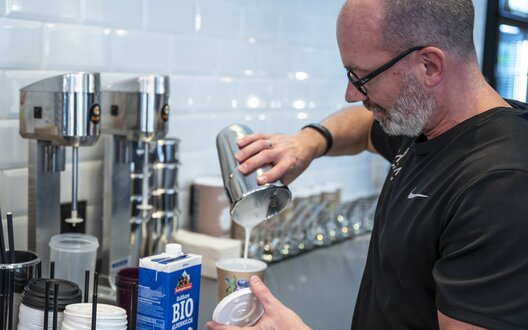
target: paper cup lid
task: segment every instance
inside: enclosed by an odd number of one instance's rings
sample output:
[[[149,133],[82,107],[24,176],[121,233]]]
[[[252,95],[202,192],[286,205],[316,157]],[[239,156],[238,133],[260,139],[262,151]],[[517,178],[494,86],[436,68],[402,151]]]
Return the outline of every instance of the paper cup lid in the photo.
[[[50,282],[49,301],[48,299],[49,306],[53,306],[54,290],[54,284],[59,283],[59,293],[57,298],[58,302],[58,310],[63,311],[66,306],[70,304],[80,302],[82,298],[82,293],[78,285],[70,281],[58,279],[47,279],[41,278],[39,279],[33,279],[28,282],[22,293],[21,301],[26,306],[42,310],[45,304],[45,285],[48,280]]]
[[[213,313],[213,320],[218,323],[222,324],[240,326],[252,326],[262,317],[264,310],[261,304],[252,293],[251,288],[245,288],[240,290],[236,291],[222,299],[216,307]]]
[[[97,320],[106,319],[126,319],[126,312],[123,308],[116,306],[105,304],[97,304]],[[65,315],[70,315],[82,317],[91,317],[92,309],[92,303],[78,303],[74,304],[66,305],[65,312],[64,310]]]

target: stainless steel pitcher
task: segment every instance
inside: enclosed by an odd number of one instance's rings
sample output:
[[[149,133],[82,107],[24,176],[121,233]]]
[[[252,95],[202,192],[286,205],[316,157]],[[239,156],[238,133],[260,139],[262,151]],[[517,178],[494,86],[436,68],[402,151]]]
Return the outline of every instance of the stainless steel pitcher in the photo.
[[[226,193],[230,201],[230,212],[234,221],[238,223],[241,221],[255,223],[268,219],[285,209],[291,199],[291,193],[287,186],[278,181],[261,185],[257,184],[257,176],[261,175],[266,171],[270,169],[272,165],[267,165],[257,169],[248,175],[244,175],[238,170],[239,162],[234,158],[234,154],[240,150],[236,141],[240,138],[251,133],[251,129],[244,125],[238,124],[234,124],[225,128],[218,133],[216,141],[223,180]]]

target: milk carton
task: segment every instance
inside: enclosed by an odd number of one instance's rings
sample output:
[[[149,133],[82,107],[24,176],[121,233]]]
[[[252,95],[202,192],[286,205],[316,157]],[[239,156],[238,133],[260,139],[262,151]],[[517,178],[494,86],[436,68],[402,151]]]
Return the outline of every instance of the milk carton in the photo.
[[[174,329],[196,330],[198,326],[198,318],[200,283],[202,256],[182,253],[181,244],[168,244],[165,253],[140,259],[137,314],[137,329]]]

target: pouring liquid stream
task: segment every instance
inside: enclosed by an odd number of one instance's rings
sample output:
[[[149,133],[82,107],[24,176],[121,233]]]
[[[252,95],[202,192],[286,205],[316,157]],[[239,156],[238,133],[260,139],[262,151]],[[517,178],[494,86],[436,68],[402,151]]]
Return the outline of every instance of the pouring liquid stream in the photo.
[[[242,220],[235,218],[237,217],[233,217],[233,221],[243,227],[245,231],[245,235],[244,254],[244,260],[243,267],[244,271],[247,267],[247,263],[249,246],[250,241],[251,231],[254,227],[262,221],[263,220],[251,221],[240,221]]]
[[[269,209],[271,205],[274,205],[274,199],[270,196],[266,196],[266,198],[260,199],[254,199],[252,203],[246,203],[239,206],[239,211],[238,215],[233,214],[232,217],[233,221],[241,226],[245,229],[244,261],[243,268],[247,269],[247,264],[249,243],[251,234],[251,230],[256,226],[267,219],[269,214]],[[242,214],[244,216],[239,216]]]
[[[247,268],[248,250],[250,238],[250,234],[252,229],[253,228],[247,227],[245,229],[245,236],[244,255],[244,264],[243,266],[245,270]]]

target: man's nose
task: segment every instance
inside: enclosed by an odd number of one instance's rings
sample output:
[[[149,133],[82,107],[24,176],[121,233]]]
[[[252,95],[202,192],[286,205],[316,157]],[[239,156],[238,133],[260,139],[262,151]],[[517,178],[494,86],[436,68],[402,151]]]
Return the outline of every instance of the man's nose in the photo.
[[[348,82],[345,94],[345,99],[348,103],[352,103],[366,100],[368,97],[360,92],[358,89],[349,82]]]

